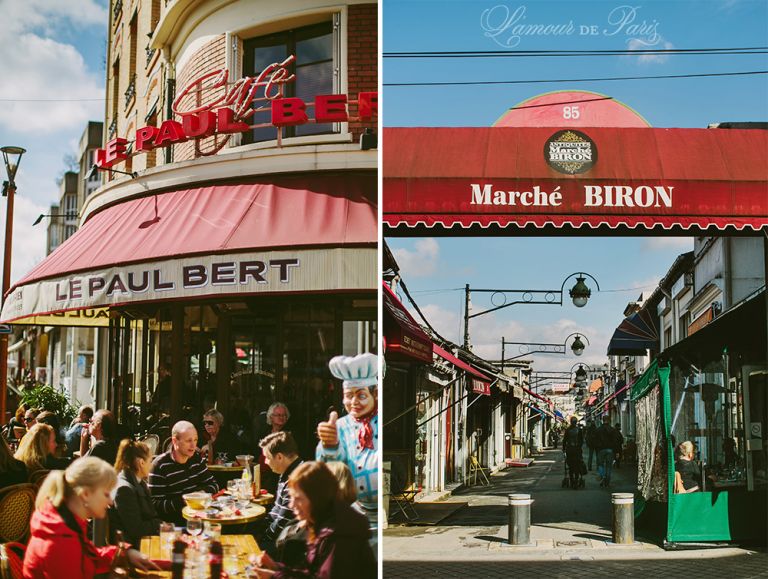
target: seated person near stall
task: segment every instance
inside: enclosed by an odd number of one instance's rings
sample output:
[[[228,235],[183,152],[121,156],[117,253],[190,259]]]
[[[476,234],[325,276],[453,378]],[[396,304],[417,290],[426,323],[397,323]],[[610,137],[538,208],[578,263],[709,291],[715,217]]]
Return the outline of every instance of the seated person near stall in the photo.
[[[206,460],[208,464],[215,464],[222,457],[221,462],[231,462],[235,460],[236,455],[240,454],[242,449],[240,444],[236,437],[227,430],[223,428],[224,422],[224,417],[218,410],[210,409],[203,414],[203,423],[208,440],[206,444],[201,447],[201,456]]]
[[[150,472],[148,485],[153,503],[161,519],[183,525],[182,510],[186,504],[181,495],[197,491],[213,493],[218,492],[218,486],[212,474],[208,469],[205,462],[197,451],[198,436],[194,425],[187,421],[179,421],[173,426],[171,450],[157,456],[153,462],[152,471]]]
[[[701,470],[697,462],[693,459],[694,453],[694,447],[693,443],[689,441],[681,442],[677,449],[677,459],[675,463],[675,478],[674,493],[686,493],[695,492],[700,490]]]

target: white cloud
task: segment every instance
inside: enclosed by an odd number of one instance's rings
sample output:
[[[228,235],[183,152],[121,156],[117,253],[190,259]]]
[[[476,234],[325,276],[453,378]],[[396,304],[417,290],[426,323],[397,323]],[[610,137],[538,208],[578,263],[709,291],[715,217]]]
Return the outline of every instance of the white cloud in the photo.
[[[433,238],[424,238],[415,242],[413,251],[403,248],[395,249],[393,253],[401,269],[403,276],[406,280],[410,277],[424,277],[429,276],[435,273],[437,269],[440,248],[438,242]]]
[[[0,61],[0,78],[5,79],[0,85],[0,99],[5,100],[0,107],[0,127],[10,131],[35,131],[47,133],[81,127],[90,119],[104,117],[104,104],[103,100],[105,88],[102,76],[89,71],[82,56],[74,46],[53,38],[57,31],[63,35],[79,33],[82,28],[95,25],[107,26],[107,10],[92,0],[30,0],[25,2],[19,1],[3,3],[3,18],[0,22],[0,44],[3,48],[3,57]],[[57,97],[69,100],[48,102],[29,102],[35,100],[57,99]]]
[[[692,237],[648,237],[643,240],[642,249],[651,251],[656,250],[678,250],[681,252],[691,251],[693,248],[693,243],[694,241]]]
[[[460,327],[460,317],[458,313],[445,309],[438,305],[432,304],[428,304],[423,306],[420,305],[420,309],[433,328],[446,339],[459,343],[462,335],[463,328]],[[421,319],[415,312],[411,311],[417,321],[421,323]]]
[[[675,48],[673,44],[659,37],[657,42],[650,46],[648,43],[636,38],[630,39],[627,44],[628,50],[634,50],[663,49],[667,50]],[[642,53],[636,57],[631,55],[627,58],[637,58],[637,61],[642,64],[661,64],[668,61],[670,55],[664,54],[652,54]]]

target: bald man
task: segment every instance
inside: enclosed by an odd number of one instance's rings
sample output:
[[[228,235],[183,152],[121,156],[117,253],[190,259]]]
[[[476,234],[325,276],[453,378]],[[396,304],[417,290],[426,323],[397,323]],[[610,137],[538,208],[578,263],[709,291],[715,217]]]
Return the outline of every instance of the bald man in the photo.
[[[155,458],[149,478],[149,488],[152,500],[159,515],[163,520],[183,525],[182,509],[185,505],[182,495],[196,491],[217,492],[218,486],[212,474],[208,469],[205,462],[197,451],[198,435],[195,426],[187,421],[180,421],[173,426],[171,449]]]

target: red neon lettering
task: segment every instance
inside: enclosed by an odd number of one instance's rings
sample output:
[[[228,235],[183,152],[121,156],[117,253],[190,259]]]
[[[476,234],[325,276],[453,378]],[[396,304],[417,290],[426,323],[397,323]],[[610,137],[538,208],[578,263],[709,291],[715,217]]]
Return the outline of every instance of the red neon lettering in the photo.
[[[122,138],[115,138],[107,143],[103,164],[99,166],[107,168],[117,163],[127,159],[126,150],[127,140]]]
[[[182,119],[183,130],[187,138],[200,138],[212,136],[216,128],[216,115],[211,111],[204,111],[197,114],[184,115]]]
[[[182,125],[176,121],[171,120],[167,120],[162,123],[160,127],[154,143],[156,147],[164,146],[166,142],[171,143],[183,142],[187,140],[184,134]]]
[[[150,126],[146,126],[137,130],[136,134],[135,145],[136,143],[135,149],[137,152],[142,151],[151,151],[154,147],[154,141],[159,131],[156,127]]]
[[[229,108],[224,107],[217,110],[217,131],[220,133],[240,133],[249,129],[249,125],[247,123],[237,120],[236,119],[235,111]]]
[[[103,149],[98,149],[96,152],[95,164],[100,167],[103,167],[104,165],[106,155],[106,151]]]
[[[347,106],[347,95],[318,95],[315,99],[315,119],[317,123],[334,122],[344,122],[348,120]]]
[[[358,96],[358,115],[361,120],[371,120],[373,117],[378,115],[378,92],[361,92]]]
[[[299,125],[307,122],[306,105],[300,98],[291,97],[273,100],[271,113],[271,121],[274,126],[278,127]]]

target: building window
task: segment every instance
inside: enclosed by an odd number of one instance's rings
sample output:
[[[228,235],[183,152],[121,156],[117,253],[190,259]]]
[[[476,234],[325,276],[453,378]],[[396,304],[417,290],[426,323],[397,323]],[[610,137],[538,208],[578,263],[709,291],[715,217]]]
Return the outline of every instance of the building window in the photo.
[[[77,218],[77,199],[75,195],[65,195],[65,202],[64,206],[65,210],[65,220],[73,220]]]
[[[664,332],[664,348],[666,348],[672,345],[672,330],[671,325],[670,327],[665,329]]]
[[[65,240],[72,236],[75,232],[76,230],[76,226],[74,225],[69,225],[65,226]]]
[[[679,318],[679,340],[685,339],[688,335],[689,315],[690,313],[686,312]]]
[[[267,66],[273,63],[282,61],[292,54],[296,56],[296,60],[290,71],[296,74],[296,80],[284,86],[284,96],[301,98],[308,103],[313,102],[316,95],[331,94],[335,93],[335,58],[333,26],[332,21],[303,27],[251,39],[244,42],[244,76],[256,76]],[[283,138],[339,132],[333,123],[322,124],[308,123],[300,126],[283,128]],[[250,143],[275,140],[278,132],[274,127],[263,127],[244,134],[244,143]],[[270,110],[255,113],[250,124],[270,123]]]

